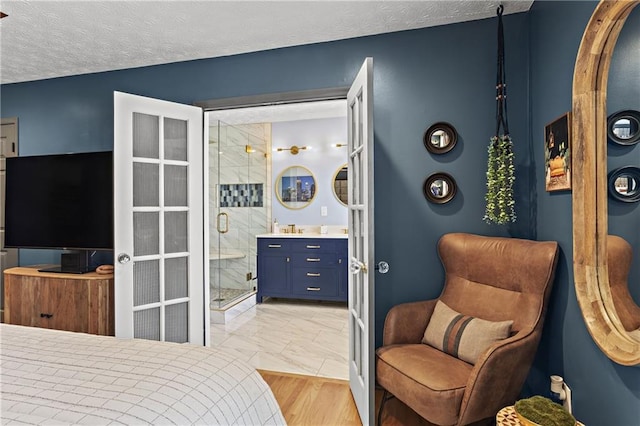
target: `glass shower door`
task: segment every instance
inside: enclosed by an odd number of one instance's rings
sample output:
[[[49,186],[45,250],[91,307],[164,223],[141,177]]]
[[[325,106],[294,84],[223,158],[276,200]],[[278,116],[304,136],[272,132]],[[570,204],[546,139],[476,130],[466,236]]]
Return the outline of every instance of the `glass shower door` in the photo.
[[[218,121],[210,123],[209,152],[210,238],[210,288],[212,309],[225,309],[255,292],[256,262],[256,234],[266,232],[267,223],[265,193],[267,179],[266,168],[266,142],[260,131],[255,130],[261,126],[234,126]]]

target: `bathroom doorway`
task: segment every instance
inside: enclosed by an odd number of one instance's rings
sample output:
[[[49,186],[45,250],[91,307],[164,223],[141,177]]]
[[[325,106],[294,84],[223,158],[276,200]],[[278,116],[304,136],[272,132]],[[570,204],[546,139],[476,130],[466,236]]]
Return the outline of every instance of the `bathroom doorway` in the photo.
[[[233,316],[255,304],[255,295],[259,281],[257,277],[257,235],[271,233],[274,219],[284,223],[297,223],[299,229],[314,228],[324,225],[334,232],[347,232],[347,209],[339,194],[340,174],[347,160],[346,145],[346,100],[332,100],[218,110],[205,112],[206,176],[209,215],[208,228],[210,305],[214,323],[225,323],[229,315]],[[275,195],[273,185],[277,174],[293,164],[311,167],[322,186],[314,203],[305,209],[293,210],[286,208]],[[302,149],[300,154],[292,155],[289,147],[297,143]]]
[[[257,368],[294,373],[348,379],[348,304],[278,299],[269,299],[260,305],[256,304],[254,291],[260,284],[260,276],[256,280],[257,235],[271,233],[275,218],[283,225],[294,223],[307,234],[319,233],[320,225],[326,225],[332,233],[345,233],[348,229],[346,203],[340,197],[347,157],[346,142],[347,135],[346,99],[212,111],[205,113],[209,133],[210,233],[212,252],[210,264],[212,323],[211,343],[248,361]],[[317,198],[302,210],[288,209],[275,195],[274,184],[281,171],[293,165],[304,166],[312,171],[318,183]],[[247,207],[248,220],[238,221],[227,206],[219,206],[223,196],[215,186],[226,187],[240,181],[238,175],[255,177],[245,182],[262,186],[262,207]],[[240,271],[226,270],[231,262],[250,268],[252,279],[242,296],[222,301],[229,286],[224,280],[231,275],[242,278]],[[246,251],[251,259],[222,259],[235,253],[229,251],[228,236],[235,239],[234,231],[250,240]],[[334,136],[322,131],[322,126],[339,127],[341,132],[333,132]],[[293,145],[306,148],[293,155],[289,148]],[[225,176],[224,168],[233,168],[232,180]],[[228,156],[226,146],[233,145],[236,154]],[[236,225],[244,223],[246,229],[235,229]],[[225,319],[216,321],[223,309]],[[213,248],[219,241],[220,249],[217,254]],[[245,145],[250,145],[251,153],[245,152]],[[259,175],[256,166],[267,175]],[[329,213],[322,217],[323,207]],[[221,142],[211,143],[217,136]]]

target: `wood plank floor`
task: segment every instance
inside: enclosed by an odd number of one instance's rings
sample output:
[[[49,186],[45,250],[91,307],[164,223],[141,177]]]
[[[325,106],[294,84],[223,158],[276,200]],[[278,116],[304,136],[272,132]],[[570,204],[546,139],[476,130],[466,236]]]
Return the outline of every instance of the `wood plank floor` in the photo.
[[[262,370],[258,370],[272,390],[286,420],[290,426],[341,426],[362,425],[351,394],[348,381],[312,376],[300,375]],[[421,426],[431,425],[395,398],[388,401],[384,408],[383,426],[398,426],[402,425]],[[382,395],[382,390],[376,390],[376,414]]]

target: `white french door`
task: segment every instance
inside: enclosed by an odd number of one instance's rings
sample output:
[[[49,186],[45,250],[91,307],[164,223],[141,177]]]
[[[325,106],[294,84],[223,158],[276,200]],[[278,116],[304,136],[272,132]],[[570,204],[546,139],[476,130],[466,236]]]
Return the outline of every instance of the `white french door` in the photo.
[[[114,92],[114,239],[115,287],[115,332],[117,337],[134,338],[197,344],[205,344],[205,330],[204,275],[203,142],[203,114],[201,108],[117,92]]]
[[[348,206],[349,226],[349,253],[350,263],[349,286],[349,375],[350,386],[362,423],[367,425],[374,421],[374,284],[375,276],[374,266],[373,161],[373,58],[366,58],[347,95],[348,122],[348,178],[349,202]]]

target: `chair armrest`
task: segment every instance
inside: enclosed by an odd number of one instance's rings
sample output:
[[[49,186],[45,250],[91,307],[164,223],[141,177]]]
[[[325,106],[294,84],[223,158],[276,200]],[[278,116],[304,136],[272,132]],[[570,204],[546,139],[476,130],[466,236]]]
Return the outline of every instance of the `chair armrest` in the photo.
[[[540,338],[541,330],[536,328],[535,330],[521,331],[510,337],[495,343],[480,357],[474,366],[461,405],[460,424],[466,424],[494,416],[503,407],[514,404],[520,393],[533,361]]]
[[[422,301],[400,304],[391,308],[386,317],[383,332],[383,346],[397,344],[420,343],[427,325],[432,314],[437,300]]]

